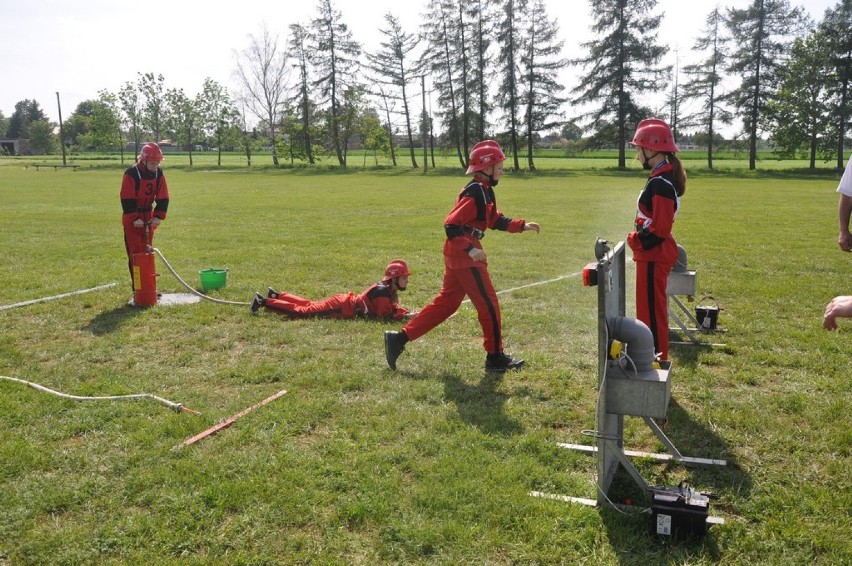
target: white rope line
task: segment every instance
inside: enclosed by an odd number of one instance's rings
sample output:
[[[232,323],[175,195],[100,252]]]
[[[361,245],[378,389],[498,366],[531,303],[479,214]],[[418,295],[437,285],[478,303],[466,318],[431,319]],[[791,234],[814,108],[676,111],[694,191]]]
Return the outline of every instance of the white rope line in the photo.
[[[564,279],[576,277],[582,274],[582,272],[577,272],[572,274],[564,275],[551,279],[537,282],[513,288],[499,291],[495,292],[498,295],[509,293],[519,290],[536,286],[557,282]],[[461,304],[470,303],[470,299],[465,299]]]
[[[210,297],[196,290],[182,279],[157,248],[152,248],[175,278],[188,290],[195,295],[215,303],[237,305],[250,305],[250,302],[231,301]]]
[[[63,393],[46,387],[36,383],[12,377],[0,375],[0,379],[6,380],[22,384],[64,399],[68,399],[78,401],[105,400],[119,400],[148,398],[156,401],[178,412],[183,411],[192,412],[196,414],[201,414],[197,412],[182,405],[183,404],[170,401],[149,393],[107,396],[80,396]]]
[[[91,288],[47,297],[43,298],[30,300],[9,305],[0,306],[0,311],[42,302],[53,300],[100,290],[112,287],[118,284],[115,282],[106,284]]]

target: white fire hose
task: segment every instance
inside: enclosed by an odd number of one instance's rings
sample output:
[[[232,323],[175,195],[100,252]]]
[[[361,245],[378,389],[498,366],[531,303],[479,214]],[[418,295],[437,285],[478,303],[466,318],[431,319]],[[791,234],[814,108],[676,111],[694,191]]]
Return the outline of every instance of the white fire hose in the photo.
[[[193,294],[209,301],[221,304],[227,304],[244,306],[251,304],[248,302],[230,301],[211,297],[196,290],[183,279],[178,274],[172,267],[162,254],[157,248],[150,248],[161,260],[174,277],[188,290]]]
[[[189,408],[180,403],[173,402],[149,393],[108,396],[80,396],[67,394],[53,390],[36,383],[16,378],[0,375],[0,379],[19,383],[61,398],[79,401],[114,400],[140,399],[145,398],[151,399],[164,405],[177,412],[190,412],[200,416],[199,412]]]

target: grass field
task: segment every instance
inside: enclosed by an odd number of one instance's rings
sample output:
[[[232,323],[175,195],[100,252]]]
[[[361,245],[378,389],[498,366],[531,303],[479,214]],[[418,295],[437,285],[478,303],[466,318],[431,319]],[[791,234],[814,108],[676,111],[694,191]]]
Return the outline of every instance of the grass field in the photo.
[[[704,337],[726,347],[675,346],[668,435],[686,455],[728,459],[726,468],[702,469],[638,459],[635,463],[649,484],[675,485],[682,480],[719,495],[710,511],[726,520],[701,541],[658,539],[648,534],[648,517],[528,496],[530,490],[594,498],[594,458],[557,447],[559,442],[592,444],[580,431],[593,428],[596,397],[596,292],[582,286],[579,271],[593,259],[594,238],[624,239],[644,173],[581,169],[580,164],[539,175],[506,175],[497,190],[499,206],[508,215],[542,223],[541,234],[489,233],[484,242],[494,282],[501,294],[507,352],[526,358],[526,369],[499,377],[484,374],[480,331],[472,306],[405,349],[396,373],[386,368],[381,333],[400,324],[365,321],[289,320],[267,313],[252,317],[247,307],[211,303],[133,310],[121,233],[118,191],[122,169],[116,164],[61,171],[25,169],[23,161],[1,160],[0,306],[118,282],[109,289],[0,311],[0,373],[76,395],[154,393],[202,413],[175,413],[152,401],[73,402],[0,379],[0,564],[843,564],[852,562],[849,405],[851,321],[834,334],[821,330],[821,313],[831,296],[850,293],[849,258],[835,244],[837,176],[766,172],[693,173],[674,232],[698,274],[699,297],[711,293],[721,304],[720,333]],[[377,279],[390,259],[404,257],[414,272],[402,304],[417,309],[433,298],[442,280],[442,221],[465,178],[458,174],[408,172],[403,170],[327,171],[183,167],[166,168],[173,203],[154,244],[182,276],[196,285],[201,268],[228,267],[228,284],[212,296],[245,303],[269,286],[314,298],[366,287]],[[238,420],[233,426],[180,451],[173,446],[284,388],[288,394]],[[625,444],[637,450],[664,451],[639,418],[627,418]],[[629,478],[618,476],[609,496],[648,505]],[[184,290],[162,267],[159,291]]]

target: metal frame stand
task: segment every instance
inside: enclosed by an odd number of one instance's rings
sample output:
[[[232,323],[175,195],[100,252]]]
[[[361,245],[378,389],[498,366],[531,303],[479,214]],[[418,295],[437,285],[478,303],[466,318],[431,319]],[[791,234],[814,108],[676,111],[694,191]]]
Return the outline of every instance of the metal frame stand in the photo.
[[[650,487],[627,456],[634,456],[699,465],[725,465],[727,461],[683,456],[652,418],[664,418],[670,397],[671,362],[662,362],[659,369],[627,375],[609,356],[609,331],[606,319],[625,315],[625,243],[620,242],[611,250],[600,240],[596,243],[598,302],[598,396],[596,414],[596,431],[590,434],[596,438],[595,446],[557,443],[561,447],[597,455],[596,499],[552,495],[540,492],[531,492],[532,496],[551,498],[596,506],[625,507],[613,503],[607,495],[619,463],[644,491]],[[669,453],[659,454],[624,450],[624,415],[640,416]],[[721,522],[718,517],[711,522]]]
[[[691,303],[695,294],[697,273],[694,269],[687,271],[672,271],[669,276],[667,285],[668,311],[670,320],[674,322],[677,327],[671,327],[670,330],[679,330],[687,337],[688,341],[671,341],[670,344],[676,344],[710,346],[724,346],[726,344],[702,342],[695,333],[708,331],[703,328],[697,319],[678,296],[686,296]],[[688,322],[693,326],[687,326]]]

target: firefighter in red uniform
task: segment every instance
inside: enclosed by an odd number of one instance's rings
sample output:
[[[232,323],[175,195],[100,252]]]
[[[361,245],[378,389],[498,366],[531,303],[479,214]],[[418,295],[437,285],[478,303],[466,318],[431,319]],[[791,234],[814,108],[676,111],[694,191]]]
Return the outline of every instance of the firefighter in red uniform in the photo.
[[[163,154],[157,143],[147,143],[141,150],[136,163],[125,171],[122,181],[120,197],[123,212],[122,221],[124,236],[132,287],[133,287],[133,272],[132,255],[136,253],[145,253],[149,245],[152,245],[154,231],[166,217],[169,201],[169,194],[167,182],[162,170],[159,166],[163,159]]]
[[[473,180],[464,187],[458,197],[455,206],[444,220],[446,239],[443,250],[445,271],[442,288],[433,301],[408,322],[401,331],[386,331],[384,337],[387,363],[391,369],[396,369],[396,362],[406,343],[422,336],[455,313],[466,295],[477,309],[486,354],[486,370],[501,371],[520,368],[524,362],[504,353],[499,302],[488,271],[487,260],[481,242],[487,228],[517,233],[529,230],[540,231],[540,224],[506,217],[497,208],[493,187],[497,185],[503,171],[503,162],[506,158],[498,143],[489,139],[476,144],[472,149],[466,174],[474,174]]]
[[[360,317],[402,319],[414,314],[399,305],[398,292],[406,289],[410,273],[406,262],[397,258],[388,264],[382,281],[370,286],[357,296],[351,292],[338,294],[321,301],[314,301],[290,294],[277,292],[268,288],[266,299],[256,292],[250,308],[255,315],[261,306],[293,318],[321,317],[326,318],[353,318]]]
[[[671,231],[679,206],[679,199],[686,191],[686,173],[680,161],[675,154],[678,150],[669,127],[663,120],[649,119],[640,121],[631,144],[637,147],[637,158],[651,174],[638,199],[635,231],[628,233],[627,242],[633,252],[633,259],[636,264],[636,299],[637,319],[645,323],[652,331],[656,351],[662,360],[668,360],[668,302],[666,290],[669,275],[678,257],[677,245]]]

